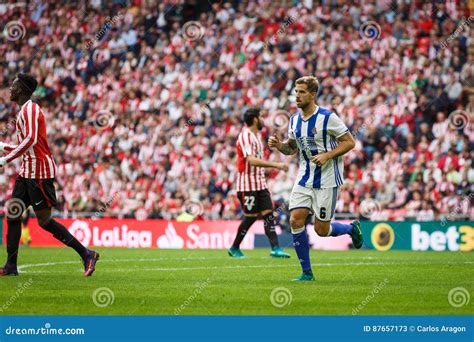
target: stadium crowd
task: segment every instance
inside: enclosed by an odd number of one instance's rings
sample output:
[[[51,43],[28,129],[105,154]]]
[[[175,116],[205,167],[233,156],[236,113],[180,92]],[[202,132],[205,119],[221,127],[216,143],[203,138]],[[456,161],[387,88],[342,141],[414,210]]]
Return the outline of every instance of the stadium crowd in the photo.
[[[372,219],[416,219],[420,220],[474,218],[471,193],[474,179],[472,115],[474,109],[474,31],[470,27],[474,20],[474,10],[464,1],[247,1],[220,2],[194,1],[117,1],[92,0],[87,2],[37,0],[24,3],[12,0],[0,5],[1,23],[6,25],[0,38],[0,121],[0,141],[14,141],[14,119],[18,109],[8,101],[8,86],[18,71],[33,73],[41,83],[34,95],[47,117],[49,142],[58,167],[57,186],[61,215],[99,212],[109,216],[177,218],[185,209],[202,218],[233,219],[242,215],[233,188],[236,177],[235,140],[242,126],[241,116],[247,107],[261,107],[266,126],[262,132],[264,139],[275,133],[285,136],[289,113],[297,111],[292,92],[295,80],[302,75],[316,75],[320,81],[318,104],[333,110],[342,118],[357,139],[357,147],[345,157],[345,183],[336,206],[337,213],[359,214]],[[268,171],[268,182],[277,207],[288,201],[297,167],[297,158],[284,156],[266,148],[266,158],[290,163],[289,172]],[[18,163],[0,171],[0,206],[8,199],[17,171]]]

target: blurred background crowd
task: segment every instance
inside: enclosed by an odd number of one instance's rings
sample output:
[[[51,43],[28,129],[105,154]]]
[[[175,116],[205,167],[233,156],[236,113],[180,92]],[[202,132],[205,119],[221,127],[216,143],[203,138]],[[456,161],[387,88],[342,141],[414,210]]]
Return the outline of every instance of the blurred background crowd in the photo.
[[[236,177],[236,138],[242,127],[242,114],[249,107],[261,107],[266,127],[262,132],[264,140],[274,133],[286,136],[288,116],[296,110],[293,93],[294,81],[302,75],[315,75],[321,80],[317,103],[334,111],[343,119],[357,140],[357,147],[345,157],[345,182],[336,209],[337,215],[346,217],[362,215],[371,219],[473,219],[472,200],[473,167],[474,57],[474,5],[472,1],[210,1],[36,1],[9,1],[0,4],[0,19],[4,26],[0,41],[0,140],[10,142],[15,140],[14,121],[18,108],[9,101],[8,88],[16,73],[22,71],[36,75],[40,84],[34,96],[46,115],[50,146],[58,166],[57,187],[60,203],[58,214],[71,216],[86,212],[109,216],[147,218],[177,218],[185,210],[205,219],[233,219],[241,217],[241,210],[233,188]],[[266,147],[266,159],[290,163],[289,172],[268,171],[268,182],[277,208],[283,208],[293,185],[297,167],[297,157],[286,157]],[[18,166],[14,164],[0,171],[0,205],[9,198]]]

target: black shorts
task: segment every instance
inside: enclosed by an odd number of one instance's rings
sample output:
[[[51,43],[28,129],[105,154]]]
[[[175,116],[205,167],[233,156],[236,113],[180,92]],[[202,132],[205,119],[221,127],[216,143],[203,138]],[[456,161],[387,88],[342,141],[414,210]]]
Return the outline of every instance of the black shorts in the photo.
[[[239,200],[243,208],[244,214],[256,214],[266,210],[273,210],[273,205],[270,193],[267,189],[259,191],[253,191],[237,192]]]
[[[57,205],[56,194],[54,184],[54,179],[30,179],[19,176],[17,176],[12,195],[12,201],[21,200],[20,205],[25,209],[32,205],[35,211],[53,207]]]

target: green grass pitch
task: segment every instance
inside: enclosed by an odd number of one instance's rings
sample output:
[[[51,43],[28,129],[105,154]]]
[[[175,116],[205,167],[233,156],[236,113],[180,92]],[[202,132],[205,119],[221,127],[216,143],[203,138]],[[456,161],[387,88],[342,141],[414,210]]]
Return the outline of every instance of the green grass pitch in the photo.
[[[292,259],[273,259],[268,256],[269,249],[245,251],[246,259],[231,259],[224,250],[99,249],[101,257],[93,277],[85,278],[82,274],[82,265],[74,252],[66,248],[20,248],[20,276],[0,277],[0,314],[7,315],[216,315],[408,315],[468,315],[473,313],[473,300],[459,308],[448,303],[448,293],[454,288],[462,287],[471,292],[474,281],[474,254],[458,252],[360,251],[312,251],[311,255],[316,282],[298,283],[289,281],[300,273],[299,263],[293,250],[289,248]]]

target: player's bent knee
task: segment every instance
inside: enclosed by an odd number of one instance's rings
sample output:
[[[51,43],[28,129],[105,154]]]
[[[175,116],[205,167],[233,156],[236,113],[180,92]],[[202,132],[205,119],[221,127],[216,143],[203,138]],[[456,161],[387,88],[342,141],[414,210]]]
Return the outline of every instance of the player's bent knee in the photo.
[[[305,226],[305,220],[301,218],[290,217],[290,225],[292,230],[294,229],[298,229]]]
[[[51,217],[43,218],[41,218],[37,217],[39,226],[43,228],[47,226],[51,220]]]
[[[324,237],[329,235],[329,222],[315,222],[314,227],[315,232],[320,236]]]

